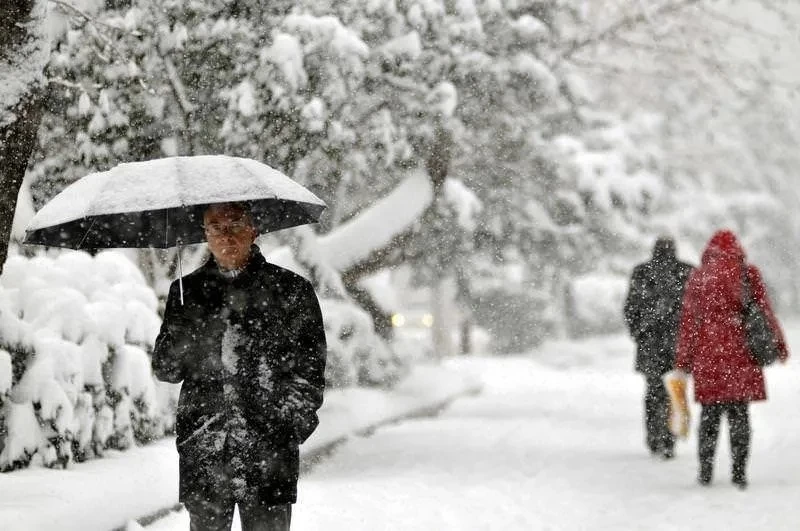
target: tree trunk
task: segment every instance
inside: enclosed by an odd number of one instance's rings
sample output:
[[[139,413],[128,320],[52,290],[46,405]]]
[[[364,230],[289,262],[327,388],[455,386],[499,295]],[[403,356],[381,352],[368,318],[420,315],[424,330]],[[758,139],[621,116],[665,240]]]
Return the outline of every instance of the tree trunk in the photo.
[[[431,336],[433,344],[433,358],[440,360],[453,356],[453,335],[455,318],[454,314],[455,310],[453,302],[454,294],[451,278],[442,276],[435,281],[431,288],[431,308],[433,316],[433,323],[431,329]]]
[[[42,26],[46,11],[45,0],[4,0],[0,5],[0,92],[0,173],[0,268],[7,258],[9,242],[17,199],[30,156],[36,144],[37,134],[43,111],[43,70],[49,55],[49,46]]]
[[[467,355],[472,353],[472,331],[473,325],[472,298],[468,279],[463,264],[458,264],[455,268],[455,272],[456,292],[455,301],[457,305],[461,310],[459,329],[459,354]]]

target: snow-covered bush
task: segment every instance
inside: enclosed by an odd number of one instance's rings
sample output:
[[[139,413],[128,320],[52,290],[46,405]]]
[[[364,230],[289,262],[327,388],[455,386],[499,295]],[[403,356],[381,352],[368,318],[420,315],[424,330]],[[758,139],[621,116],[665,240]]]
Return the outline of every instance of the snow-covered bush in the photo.
[[[156,297],[135,265],[119,252],[105,250],[94,257],[82,252],[67,251],[30,258],[14,256],[7,261],[0,282],[0,455],[0,470],[19,468],[32,464],[54,467],[100,455],[108,448],[124,449],[139,441],[159,436],[174,425],[175,388],[153,380],[148,353],[160,327]]]
[[[546,302],[538,293],[513,289],[495,288],[480,294],[474,301],[473,314],[477,324],[490,334],[490,347],[496,354],[503,354],[524,352],[537,345],[552,332],[553,324],[547,319]]]
[[[628,283],[626,279],[618,275],[596,273],[584,275],[572,280],[570,285],[567,306],[568,304],[569,324],[571,335],[576,337],[624,330],[623,309]]]
[[[339,274],[331,265],[331,260],[319,238],[309,228],[301,228],[293,231],[292,244],[275,249],[266,256],[269,261],[305,277],[313,279],[320,301],[325,329],[327,345],[326,384],[330,387],[369,386],[389,387],[408,372],[411,361],[407,346],[398,341],[387,340],[377,332],[372,317],[354,301],[346,291]],[[352,244],[353,240],[346,243],[339,241],[339,249]]]
[[[324,317],[328,351],[326,370],[326,383],[333,387],[358,386],[378,386],[389,387],[402,377],[408,370],[408,361],[401,354],[375,332],[370,315],[348,300],[322,299],[321,304]]]

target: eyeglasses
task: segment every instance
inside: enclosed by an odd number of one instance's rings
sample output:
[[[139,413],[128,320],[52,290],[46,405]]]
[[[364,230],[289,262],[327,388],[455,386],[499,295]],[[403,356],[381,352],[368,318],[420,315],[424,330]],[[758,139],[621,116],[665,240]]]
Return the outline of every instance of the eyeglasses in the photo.
[[[204,225],[204,229],[207,235],[214,236],[218,236],[224,234],[239,235],[251,227],[247,222],[240,221],[222,224],[220,223],[215,223]]]

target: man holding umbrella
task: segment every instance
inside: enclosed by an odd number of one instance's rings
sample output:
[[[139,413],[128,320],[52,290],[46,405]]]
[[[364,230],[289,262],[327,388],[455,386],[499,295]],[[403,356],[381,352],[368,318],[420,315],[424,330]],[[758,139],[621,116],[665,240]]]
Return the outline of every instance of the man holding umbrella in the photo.
[[[299,460],[298,446],[315,430],[323,397],[326,344],[319,304],[310,282],[291,272],[267,263],[254,244],[257,235],[317,221],[326,204],[305,188],[277,170],[255,160],[221,155],[202,155],[123,163],[109,170],[86,175],[62,191],[35,215],[27,227],[25,243],[78,249],[168,247],[207,242],[212,255],[204,266],[172,283],[152,362],[155,375],[165,382],[182,383],[176,423],[181,499],[189,511],[192,530],[230,530],[234,506],[238,503],[243,531],[289,529],[292,503],[296,501]]]
[[[204,213],[204,227],[211,256],[205,265],[183,278],[183,305],[177,280],[170,289],[163,322],[153,356],[153,369],[158,379],[174,383],[183,382],[177,416],[177,445],[180,458],[180,497],[189,512],[192,530],[230,530],[235,503],[239,506],[243,530],[289,530],[291,504],[295,502],[299,467],[298,445],[313,432],[318,422],[316,411],[322,404],[326,345],[319,305],[310,283],[291,272],[267,263],[254,244],[257,233],[246,205],[238,203],[211,205]]]

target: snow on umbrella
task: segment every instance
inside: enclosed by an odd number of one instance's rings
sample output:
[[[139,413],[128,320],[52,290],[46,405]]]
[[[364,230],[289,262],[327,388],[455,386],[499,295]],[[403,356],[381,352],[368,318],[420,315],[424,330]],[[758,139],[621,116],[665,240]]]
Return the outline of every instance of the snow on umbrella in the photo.
[[[256,160],[218,155],[209,156],[173,157],[121,164],[107,171],[87,175],[66,188],[41,209],[30,222],[26,230],[25,243],[80,249],[91,249],[117,247],[147,247],[164,248],[202,242],[206,239],[202,225],[203,213],[210,203],[243,202],[248,204],[259,234],[317,221],[326,204],[308,190],[280,172]]]

